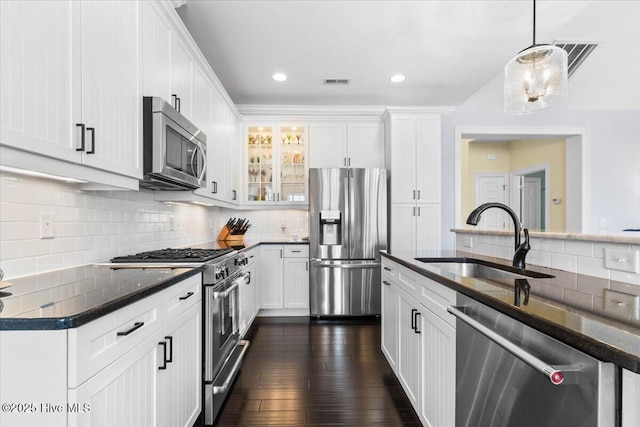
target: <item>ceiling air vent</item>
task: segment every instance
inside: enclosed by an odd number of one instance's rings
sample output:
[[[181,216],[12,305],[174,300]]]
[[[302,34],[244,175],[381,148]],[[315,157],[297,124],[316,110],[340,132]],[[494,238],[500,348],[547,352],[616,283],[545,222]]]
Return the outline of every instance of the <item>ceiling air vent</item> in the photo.
[[[553,45],[563,48],[568,54],[568,77],[571,77],[584,61],[593,51],[598,45],[597,43],[584,43],[568,42],[556,41]]]
[[[323,82],[326,85],[345,85],[349,84],[350,80],[348,79],[324,79]]]

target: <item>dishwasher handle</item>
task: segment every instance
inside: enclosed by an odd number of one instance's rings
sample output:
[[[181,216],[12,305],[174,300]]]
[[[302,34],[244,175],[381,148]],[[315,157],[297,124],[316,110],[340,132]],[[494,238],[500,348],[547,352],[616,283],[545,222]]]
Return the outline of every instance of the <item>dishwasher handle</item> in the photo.
[[[554,367],[548,364],[517,345],[508,340],[494,331],[475,320],[460,310],[462,307],[448,306],[447,311],[509,352],[524,362],[537,371],[548,377],[550,381],[553,385],[568,384],[577,383],[577,375],[581,367],[572,365],[566,365]]]

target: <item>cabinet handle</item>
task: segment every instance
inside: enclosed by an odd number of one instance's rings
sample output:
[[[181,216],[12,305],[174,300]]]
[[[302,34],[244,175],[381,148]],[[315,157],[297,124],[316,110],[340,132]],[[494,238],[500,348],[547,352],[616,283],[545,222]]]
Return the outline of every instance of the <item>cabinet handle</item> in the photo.
[[[347,160],[347,166],[350,166],[350,157],[348,157]]]
[[[416,207],[412,207],[412,216],[416,216]]]
[[[174,109],[178,110],[177,103],[177,94],[172,94],[173,102]]]
[[[232,200],[234,200],[234,202],[237,198],[237,194],[236,190],[232,190],[233,196],[232,195]]]
[[[163,351],[162,364],[163,365],[158,368],[160,370],[166,370],[167,368],[167,358],[166,360],[167,352],[167,343],[163,341],[162,341],[158,343],[158,344],[163,347]]]
[[[415,314],[417,311],[417,309],[411,309],[411,327],[415,332],[416,328],[415,319]]]
[[[412,190],[412,199],[415,200],[416,198],[416,190]]]
[[[309,263],[310,262],[306,261],[305,266],[306,271],[309,271]]]
[[[144,322],[135,322],[133,326],[129,329],[125,331],[121,331],[117,333],[117,336],[126,336],[132,333],[137,330],[143,326],[144,326]]]
[[[182,301],[185,300],[189,298],[193,295],[194,295],[194,292],[189,292],[184,296],[183,296],[178,299]]]
[[[421,214],[421,212],[420,207],[417,207],[417,216],[420,216]]]
[[[392,269],[388,267],[384,267],[383,266],[384,270],[388,271],[392,271]]]
[[[346,157],[344,158],[343,159],[343,166],[347,166],[347,161]]]
[[[283,258],[283,251],[281,248],[280,253],[280,258]]]
[[[247,276],[246,283],[248,286],[251,282],[251,272],[249,272],[251,271],[247,272]]]
[[[388,286],[392,285],[391,284],[391,283],[385,280],[383,280],[382,283]]]
[[[167,339],[169,343],[169,356],[167,360],[166,358],[166,363],[172,363],[173,361],[173,337],[171,336],[165,336],[165,339]]]
[[[299,250],[291,250],[292,253],[300,253],[303,251]]]
[[[76,125],[77,127],[81,127],[81,146],[80,148],[76,148],[76,151],[84,151],[85,149],[85,124],[81,123],[77,123]]]
[[[181,112],[181,99],[178,97],[176,98],[177,102],[177,111],[180,112]]]
[[[419,200],[421,198],[421,194],[419,189],[417,192],[417,199]]]
[[[91,150],[86,152],[88,154],[95,154],[96,143],[95,140],[95,128],[91,127],[87,127],[86,130],[92,134],[92,143]]]
[[[278,203],[280,200],[280,193],[278,193],[280,192],[276,193]]]
[[[415,317],[415,327],[414,329],[415,333],[420,334],[421,332],[418,328],[418,316],[421,316],[421,314],[420,312],[416,312]]]

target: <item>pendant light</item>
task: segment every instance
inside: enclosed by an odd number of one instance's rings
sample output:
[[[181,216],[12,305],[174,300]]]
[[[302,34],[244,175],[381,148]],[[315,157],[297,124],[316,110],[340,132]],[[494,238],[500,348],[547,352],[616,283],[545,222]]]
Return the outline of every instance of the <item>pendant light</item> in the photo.
[[[504,111],[511,114],[526,114],[550,108],[563,102],[568,96],[568,79],[567,52],[560,47],[544,44],[536,44],[536,0],[533,0],[533,44],[520,52],[504,67]]]

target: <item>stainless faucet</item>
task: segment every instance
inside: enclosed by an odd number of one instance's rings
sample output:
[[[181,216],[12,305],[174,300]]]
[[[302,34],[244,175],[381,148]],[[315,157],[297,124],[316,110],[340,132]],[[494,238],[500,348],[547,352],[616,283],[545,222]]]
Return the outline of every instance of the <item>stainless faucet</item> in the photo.
[[[527,228],[522,229],[524,233],[525,237],[524,243],[521,243],[521,225],[516,213],[510,208],[504,204],[492,202],[493,203],[486,203],[479,206],[470,213],[467,219],[466,223],[470,225],[477,226],[483,212],[490,208],[499,208],[507,212],[513,220],[514,226],[515,250],[512,263],[515,268],[525,269],[525,261],[526,255],[530,249],[529,238],[529,233]]]

